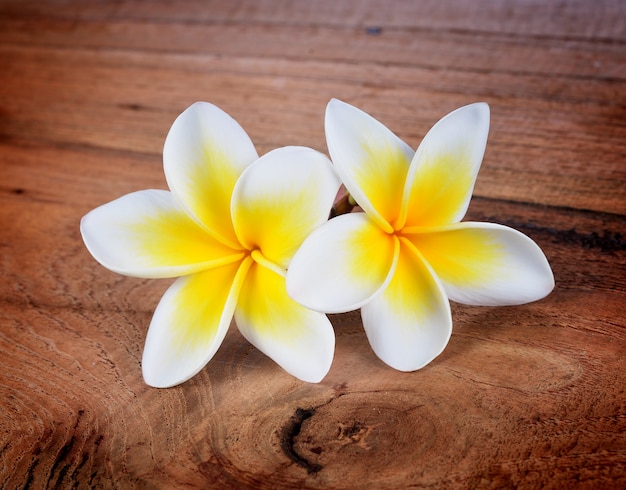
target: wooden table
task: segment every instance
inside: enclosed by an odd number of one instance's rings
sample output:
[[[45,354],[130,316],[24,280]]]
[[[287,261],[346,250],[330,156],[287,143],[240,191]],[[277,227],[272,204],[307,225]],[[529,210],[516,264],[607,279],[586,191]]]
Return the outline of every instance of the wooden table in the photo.
[[[81,1],[1,0],[0,17],[0,488],[493,488],[608,488],[626,485],[626,244],[626,4],[621,0],[429,1],[347,0],[295,1]],[[233,325],[217,355],[199,375],[178,387],[161,390],[144,385],[139,362],[152,310],[171,281],[134,279],[116,275],[98,265],[85,249],[79,234],[80,217],[98,205],[140,188],[166,188],[161,159],[163,140],[174,118],[196,99],[210,101],[234,116],[249,133],[261,154],[281,145],[305,145],[325,152],[323,109],[332,96],[347,101],[374,115],[415,148],[432,124],[454,108],[482,99],[491,105],[492,125],[486,154],[467,219],[507,223],[532,237],[544,250],[556,275],[556,290],[544,300],[518,307],[487,308],[453,305],[454,331],[446,352],[421,371],[400,374],[378,360],[367,343],[358,312],[331,316],[338,340],[332,370],[320,384],[298,382],[245,341]]]

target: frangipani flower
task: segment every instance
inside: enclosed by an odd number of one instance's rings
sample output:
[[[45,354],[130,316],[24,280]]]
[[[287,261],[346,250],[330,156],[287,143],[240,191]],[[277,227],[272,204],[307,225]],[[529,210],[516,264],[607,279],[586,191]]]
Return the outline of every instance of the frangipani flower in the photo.
[[[425,366],[443,351],[451,335],[452,323],[449,299],[471,305],[509,305],[526,303],[545,297],[554,287],[554,278],[544,254],[530,238],[508,227],[489,223],[460,222],[467,210],[486,145],[489,125],[488,104],[480,103],[460,108],[443,118],[431,129],[415,152],[378,121],[356,108],[333,99],[327,106],[325,125],[327,142],[331,158],[346,188],[364,212],[345,214],[332,219],[314,231],[304,242],[292,260],[287,276],[287,288],[290,295],[307,307],[330,314],[361,308],[362,321],[370,344],[381,360],[398,370],[411,371]]]
[[[334,334],[327,316],[302,307],[288,296],[285,283],[286,268],[303,239],[315,228],[325,222],[340,183],[327,157],[309,148],[291,147],[276,149],[259,158],[249,137],[231,117],[210,103],[195,103],[178,117],[169,132],[164,145],[164,171],[171,192],[160,190],[145,190],[129,194],[91,211],[81,220],[81,232],[87,248],[102,265],[118,273],[144,278],[180,277],[169,287],[157,307],[150,325],[143,354],[142,369],[145,381],[154,387],[169,387],[189,379],[205,366],[219,348],[233,317],[243,336],[291,374],[305,381],[319,382],[329,370],[334,352]]]

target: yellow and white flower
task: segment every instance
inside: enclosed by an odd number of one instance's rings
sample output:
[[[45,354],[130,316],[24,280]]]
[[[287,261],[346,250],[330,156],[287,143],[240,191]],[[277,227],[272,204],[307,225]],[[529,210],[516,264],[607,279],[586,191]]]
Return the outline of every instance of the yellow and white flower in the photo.
[[[319,382],[329,370],[334,352],[334,334],[327,316],[302,307],[287,295],[285,280],[286,270],[294,253],[308,234],[326,221],[340,183],[327,157],[309,148],[297,147],[278,148],[259,158],[249,137],[234,119],[210,103],[195,103],[178,117],[169,132],[164,145],[164,169],[170,191],[144,190],[129,194],[91,211],[81,220],[81,232],[88,250],[105,267],[121,274],[149,278],[180,277],[169,287],[157,307],[150,325],[143,354],[142,369],[145,381],[155,387],[173,386],[190,378],[205,366],[220,346],[233,317],[241,333],[255,346],[296,377],[309,382]]]
[[[449,299],[470,305],[513,305],[537,300],[547,295],[555,287],[552,272],[543,252],[530,238],[506,226],[488,223],[460,222],[467,210],[485,149],[489,126],[488,104],[479,103],[460,108],[440,120],[427,134],[416,152],[380,123],[359,109],[337,100],[331,100],[326,110],[325,129],[330,156],[346,188],[364,212],[345,214],[332,219],[311,233],[292,260],[287,276],[287,288],[290,295],[307,307],[330,314],[361,308],[362,321],[371,346],[380,359],[397,370],[412,371],[425,366],[441,353],[449,341],[452,329]]]

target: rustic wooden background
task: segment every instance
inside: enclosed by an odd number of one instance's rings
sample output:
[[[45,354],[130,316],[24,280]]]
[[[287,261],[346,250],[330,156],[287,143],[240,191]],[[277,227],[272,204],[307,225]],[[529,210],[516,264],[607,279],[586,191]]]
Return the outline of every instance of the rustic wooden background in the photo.
[[[626,218],[626,3],[622,0],[575,0],[391,1],[387,0],[87,1],[0,0],[0,488],[8,488],[471,488],[608,488],[626,485]],[[99,266],[84,249],[78,227],[82,214],[125,193],[146,188],[165,188],[161,159],[163,140],[174,118],[195,100],[211,101],[238,119],[262,152],[293,143],[326,151],[322,115],[330,97],[341,98],[370,112],[414,147],[437,119],[458,106],[483,99],[493,111],[490,139],[468,218],[512,225],[537,240],[551,262],[557,289],[543,301],[519,307],[482,308],[453,305],[454,332],[446,352],[422,371],[401,374],[383,365],[370,350],[357,313],[331,316],[337,335],[336,359],[327,378],[317,386],[296,381],[253,348],[232,328],[218,354],[200,374],[181,386],[163,391],[145,386],[140,371],[141,351],[151,315],[168,282],[120,277]]]

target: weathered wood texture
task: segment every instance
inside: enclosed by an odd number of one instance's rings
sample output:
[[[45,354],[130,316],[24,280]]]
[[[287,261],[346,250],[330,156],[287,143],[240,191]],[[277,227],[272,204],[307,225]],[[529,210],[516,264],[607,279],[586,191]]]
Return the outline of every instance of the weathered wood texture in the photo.
[[[233,1],[0,1],[0,429],[0,488],[407,488],[438,487],[608,488],[626,485],[626,244],[626,5],[622,0],[522,1]],[[176,115],[197,99],[213,102],[237,118],[263,153],[277,146],[300,143],[324,151],[323,110],[331,96],[351,102],[380,119],[414,147],[436,119],[460,105],[484,99],[493,109],[490,139],[468,218],[510,224],[531,236],[545,250],[558,283],[550,297],[522,307],[472,308],[453,304],[454,332],[448,348],[434,363],[415,373],[399,373],[383,365],[370,350],[357,313],[332,316],[338,342],[333,369],[321,384],[297,382],[249,345],[233,327],[219,353],[197,377],[168,391],[149,388],[141,381],[140,356],[152,311],[169,282],[130,279],[105,271],[86,252],[77,231],[80,217],[94,207],[133,190],[165,187],[160,155],[165,135]]]

